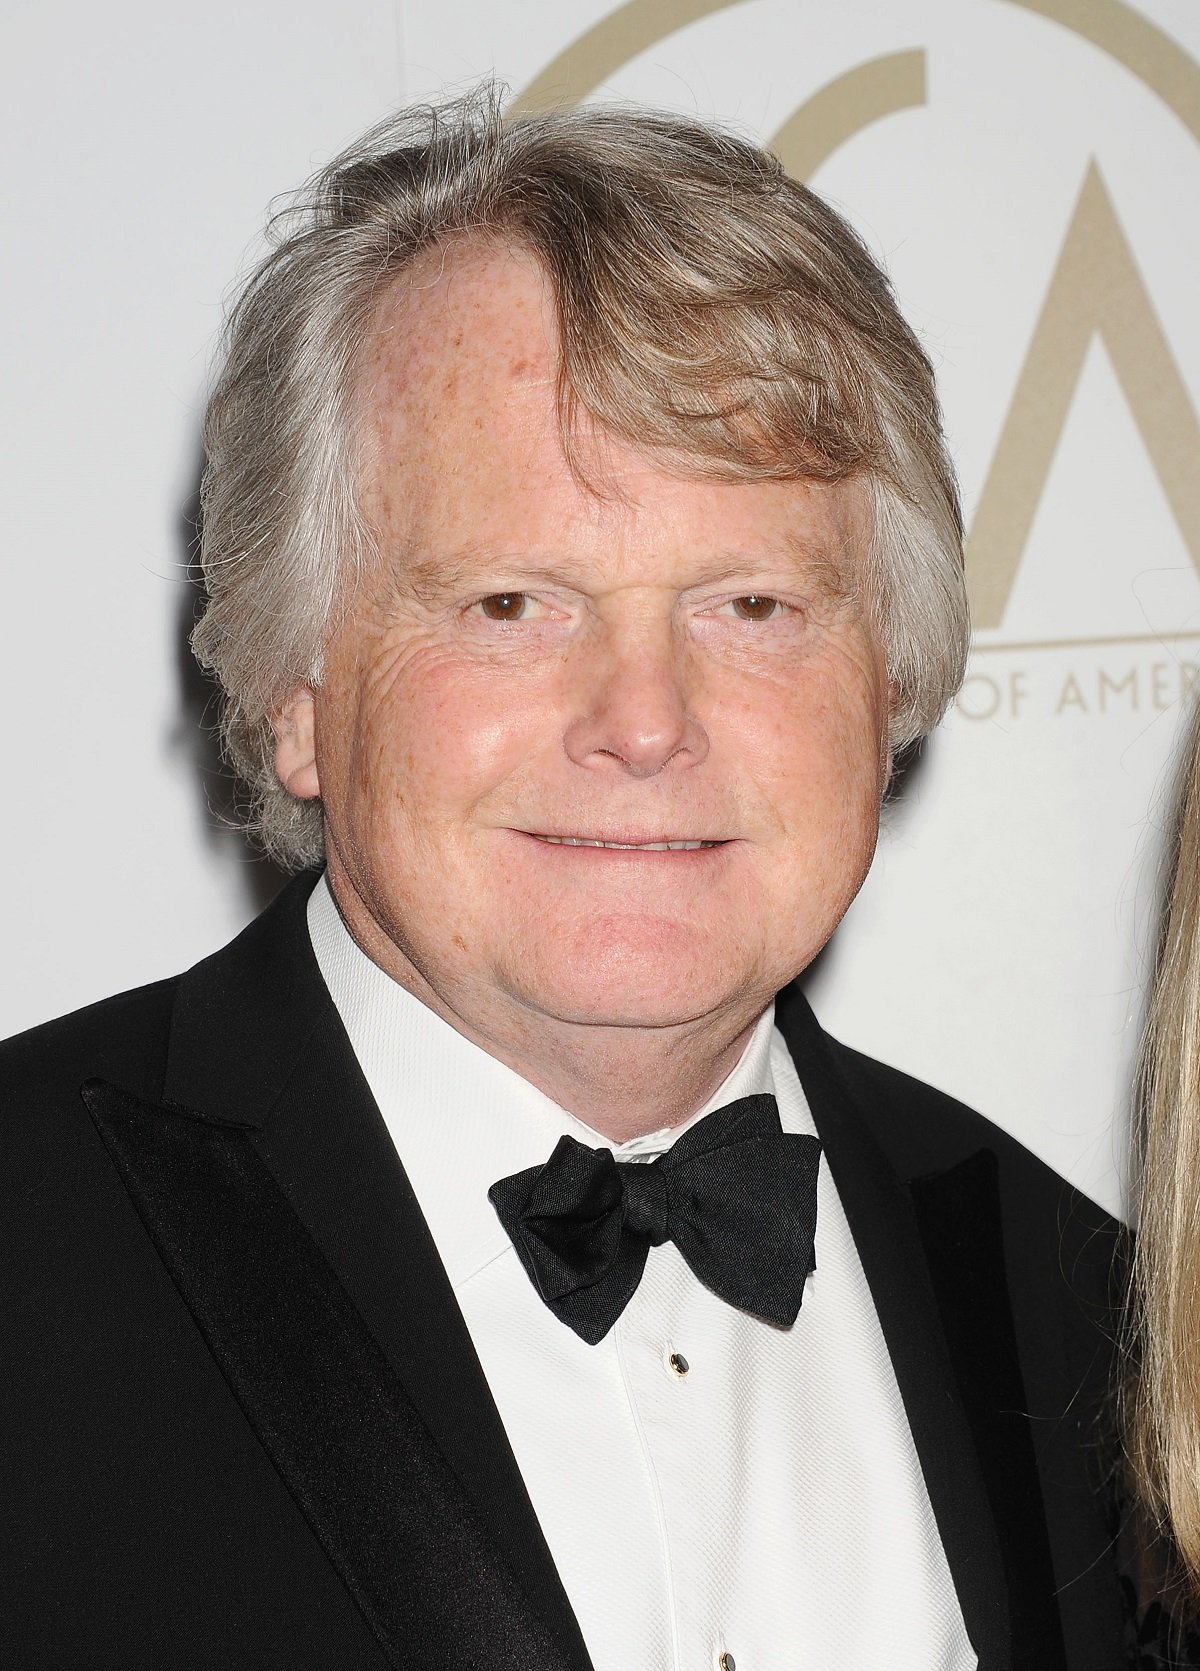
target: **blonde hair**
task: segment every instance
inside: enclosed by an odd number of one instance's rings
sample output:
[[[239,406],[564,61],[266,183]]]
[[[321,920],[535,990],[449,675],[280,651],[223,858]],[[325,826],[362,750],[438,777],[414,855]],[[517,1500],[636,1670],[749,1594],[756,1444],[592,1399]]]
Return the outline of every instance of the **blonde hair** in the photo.
[[[901,749],[936,725],[961,681],[967,645],[961,515],[928,358],[897,309],[885,277],[847,223],[757,146],[687,117],[601,106],[503,120],[496,90],[488,86],[460,102],[392,116],[317,175],[270,227],[273,246],[233,305],[207,418],[201,559],[209,604],[192,638],[198,660],[221,682],[226,750],[252,796],[252,823],[269,852],[288,867],[319,861],[322,849],[320,806],[291,798],[274,777],[271,713],[297,684],[319,682],[322,648],[371,551],[358,508],[353,383],[383,289],[424,251],[462,235],[496,238],[532,252],[551,280],[560,330],[559,410],[567,449],[577,413],[646,448],[664,450],[696,475],[736,480],[864,478],[874,511],[869,586],[897,699],[890,741]]]
[[[1194,710],[1179,786],[1167,862],[1167,901],[1140,1072],[1136,1136],[1139,1168],[1140,1211],[1134,1256],[1131,1343],[1136,1367],[1129,1407],[1129,1453],[1135,1484],[1154,1523],[1170,1534],[1194,1596],[1200,1599],[1200,703]]]

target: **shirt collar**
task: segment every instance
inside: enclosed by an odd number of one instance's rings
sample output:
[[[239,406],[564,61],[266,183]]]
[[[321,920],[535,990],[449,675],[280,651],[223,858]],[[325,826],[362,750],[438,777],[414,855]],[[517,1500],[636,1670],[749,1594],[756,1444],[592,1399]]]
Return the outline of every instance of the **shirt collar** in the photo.
[[[773,1004],[761,1016],[737,1065],[703,1108],[683,1124],[613,1145],[455,1029],[372,962],[351,938],[322,876],[308,903],[308,927],[317,963],[396,1148],[453,1286],[461,1284],[511,1246],[486,1194],[497,1179],[547,1161],[560,1136],[569,1135],[589,1147],[611,1147],[619,1159],[648,1161],[668,1149],[681,1133],[714,1108],[741,1097],[775,1090],[772,1057]]]

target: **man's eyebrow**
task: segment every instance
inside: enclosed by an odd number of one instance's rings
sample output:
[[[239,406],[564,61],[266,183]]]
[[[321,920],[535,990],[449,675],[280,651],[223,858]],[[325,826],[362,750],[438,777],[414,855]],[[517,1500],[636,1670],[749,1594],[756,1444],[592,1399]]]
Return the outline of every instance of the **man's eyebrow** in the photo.
[[[704,568],[701,583],[711,584],[748,578],[758,570],[794,569],[801,582],[812,587],[822,596],[841,597],[852,595],[860,585],[860,562],[849,540],[815,542],[802,538],[786,538],[751,551],[715,554],[712,563]],[[771,584],[780,577],[772,575]]]
[[[855,596],[862,586],[864,557],[849,538],[844,537],[817,545],[804,541],[790,542],[789,553],[792,559],[800,563],[822,597],[840,600]]]
[[[396,566],[397,582],[422,602],[435,602],[446,596],[477,585],[502,584],[506,581],[541,584],[570,584],[571,577],[564,568],[551,566],[542,560],[482,548],[477,551],[457,552],[454,556],[407,554],[398,559]]]

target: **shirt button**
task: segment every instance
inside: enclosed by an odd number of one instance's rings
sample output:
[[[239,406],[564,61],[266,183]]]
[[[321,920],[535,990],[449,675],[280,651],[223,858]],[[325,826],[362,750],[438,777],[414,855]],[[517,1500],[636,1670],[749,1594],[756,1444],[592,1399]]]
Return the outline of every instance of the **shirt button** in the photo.
[[[668,1354],[666,1361],[668,1368],[676,1378],[683,1379],[687,1377],[690,1367],[688,1360],[680,1352],[673,1351]],[[721,1666],[721,1671],[735,1671],[732,1665],[728,1667]]]
[[[717,1663],[718,1671],[736,1671],[736,1664],[734,1656],[727,1651],[720,1653]]]

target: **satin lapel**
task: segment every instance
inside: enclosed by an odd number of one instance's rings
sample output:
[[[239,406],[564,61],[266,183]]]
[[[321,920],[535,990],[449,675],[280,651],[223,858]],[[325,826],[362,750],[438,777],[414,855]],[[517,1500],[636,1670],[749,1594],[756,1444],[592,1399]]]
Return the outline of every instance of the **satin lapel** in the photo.
[[[1004,1569],[993,1515],[933,1289],[917,1219],[908,1189],[895,1175],[840,1080],[822,1034],[801,995],[790,990],[777,1001],[777,1018],[795,1062],[850,1226],[884,1334],[964,1620],[981,1671],[1021,1671],[1035,1663],[1040,1671],[1053,1671],[1055,1661],[1015,1659]]]
[[[298,1463],[326,1429],[349,1461],[360,1446],[382,1448],[388,1455],[389,1495],[335,1562],[355,1595],[364,1574],[380,1572],[396,1537],[415,1539],[428,1563],[430,1588],[403,1625],[412,1656],[413,1620],[419,1613],[433,1645],[413,1663],[477,1665],[484,1643],[488,1662],[591,1669],[584,1646],[449,1283],[387,1132],[315,965],[304,917],[311,878],[295,883],[236,943],[184,976],[177,1001],[165,1095],[244,1129],[221,1140],[236,1150],[237,1166],[255,1177],[255,1206],[270,1184],[288,1211],[272,1220],[307,1244],[306,1267],[315,1286],[342,1294],[343,1310],[328,1300],[330,1329],[361,1331],[374,1350],[387,1397],[364,1397],[365,1374],[343,1393],[321,1375],[307,1406],[296,1405],[290,1451],[271,1452],[283,1477],[299,1498]],[[264,1291],[258,1321],[275,1334],[296,1326]],[[440,1550],[467,1551],[450,1571]],[[271,1268],[282,1283],[288,1260],[273,1258]],[[190,1126],[201,1133],[218,1128],[193,1119]],[[289,1343],[277,1339],[267,1352],[286,1352]],[[370,1356],[360,1342],[353,1361]]]
[[[83,1093],[92,1117],[161,1256],[242,1408],[393,1665],[477,1666],[482,1643],[489,1663],[513,1668],[564,1663],[513,1577],[491,1548],[461,1489],[333,1272],[274,1181],[244,1129],[209,1123],[185,1111],[145,1103],[111,1086],[92,1081]]]

